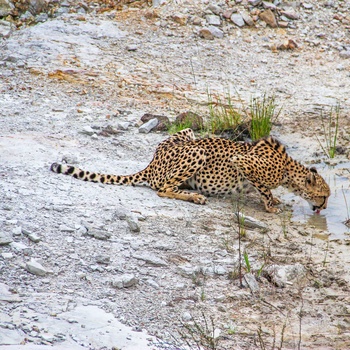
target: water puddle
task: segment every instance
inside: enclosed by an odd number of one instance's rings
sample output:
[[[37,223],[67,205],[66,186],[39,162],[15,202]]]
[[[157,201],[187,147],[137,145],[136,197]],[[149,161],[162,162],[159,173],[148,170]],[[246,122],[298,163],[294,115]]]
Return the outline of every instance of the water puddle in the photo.
[[[344,163],[340,163],[334,166],[327,165],[323,163],[314,165],[322,176],[325,178],[331,189],[331,195],[328,202],[328,207],[319,214],[315,214],[310,208],[308,203],[304,200],[289,193],[283,197],[286,202],[292,203],[293,211],[291,220],[304,223],[329,233],[332,239],[340,239],[349,238],[350,232],[350,227],[345,226],[345,221],[349,219],[350,213],[350,162],[346,162]]]
[[[324,231],[325,240],[329,234],[331,239],[345,239],[350,237],[350,228],[345,225],[345,221],[349,219],[350,213],[350,160],[337,158],[331,161],[333,165],[329,165],[327,160],[322,161],[318,164],[313,164],[316,158],[315,154],[320,154],[320,146],[316,139],[303,137],[302,135],[296,133],[294,134],[285,134],[277,136],[287,147],[288,154],[308,167],[312,166],[316,167],[318,171],[324,178],[329,185],[331,190],[331,195],[328,201],[328,205],[326,210],[322,210],[320,214],[314,213],[310,208],[308,203],[301,198],[290,193],[283,196],[284,201],[291,204],[293,211],[291,220],[295,222],[300,222]]]

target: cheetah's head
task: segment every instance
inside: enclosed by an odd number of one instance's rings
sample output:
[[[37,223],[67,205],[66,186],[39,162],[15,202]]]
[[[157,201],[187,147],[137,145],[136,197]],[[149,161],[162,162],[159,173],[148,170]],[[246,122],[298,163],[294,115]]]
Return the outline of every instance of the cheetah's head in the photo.
[[[308,201],[311,209],[317,213],[319,213],[322,209],[326,209],[327,205],[328,199],[331,193],[328,185],[322,177],[317,172],[316,168],[311,167],[308,173],[305,178],[303,186],[299,190],[299,195],[303,198]]]

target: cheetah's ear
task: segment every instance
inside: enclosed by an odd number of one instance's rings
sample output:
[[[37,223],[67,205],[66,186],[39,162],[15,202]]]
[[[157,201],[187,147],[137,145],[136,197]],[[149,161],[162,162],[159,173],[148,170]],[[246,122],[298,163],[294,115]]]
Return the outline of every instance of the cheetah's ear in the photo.
[[[317,169],[315,167],[311,167],[310,170],[312,173],[317,173]]]
[[[307,175],[305,180],[306,186],[314,186],[316,183],[316,178],[315,173],[317,173],[316,169],[314,168],[313,168],[309,169],[311,170],[309,174]],[[313,171],[312,169],[313,169],[315,170]]]

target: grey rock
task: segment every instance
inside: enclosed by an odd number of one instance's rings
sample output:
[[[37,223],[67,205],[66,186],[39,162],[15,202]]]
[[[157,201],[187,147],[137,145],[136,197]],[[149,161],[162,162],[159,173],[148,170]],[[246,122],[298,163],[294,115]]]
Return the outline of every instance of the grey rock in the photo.
[[[13,242],[9,245],[11,245],[11,247],[17,251],[21,251],[27,254],[31,254],[32,253],[32,249],[27,246],[24,244],[20,242]]]
[[[84,135],[93,136],[91,135],[95,134],[95,130],[91,128],[93,127],[90,126],[86,126],[82,128],[84,129],[79,132],[82,134],[86,134]]]
[[[124,288],[128,288],[138,284],[139,281],[138,280],[135,276],[134,274],[124,274],[115,278],[110,282],[112,286],[119,289]]]
[[[32,233],[28,235],[28,237],[32,242],[37,243],[41,241],[41,237],[34,233]]]
[[[208,276],[214,276],[215,274],[215,267],[211,266],[203,266],[199,269],[201,270],[203,275]]]
[[[154,128],[158,125],[158,120],[157,118],[153,118],[139,127],[139,132],[142,133],[148,133]]]
[[[346,59],[350,58],[350,50],[344,50],[340,52],[339,55],[340,57]]]
[[[18,227],[15,227],[12,231],[13,236],[21,236],[22,234],[22,229],[19,225]]]
[[[186,277],[187,276],[191,276],[196,274],[196,273],[200,272],[201,269],[198,267],[193,266],[189,264],[186,264],[178,266],[178,270],[180,274]]]
[[[111,237],[111,233],[106,231],[99,230],[93,229],[91,229],[87,231],[87,235],[95,238],[101,240],[107,240]]]
[[[293,8],[290,8],[284,11],[281,11],[281,14],[292,20],[297,20],[301,17],[300,16]]]
[[[166,0],[152,0],[152,6],[155,7],[161,6],[162,4],[166,2]]]
[[[192,320],[192,317],[190,313],[188,312],[184,312],[182,316],[182,320],[185,322],[188,322]]]
[[[40,14],[35,17],[35,21],[38,23],[42,22],[46,22],[49,19],[48,14],[44,13],[42,13]]]
[[[231,20],[235,25],[239,27],[243,27],[245,24],[245,23],[244,19],[240,13],[233,13],[230,19],[231,19]]]
[[[212,33],[209,29],[210,28],[205,27],[203,28],[201,28],[198,33],[201,38],[208,40],[212,40],[214,39],[214,35]]]
[[[259,285],[254,275],[250,273],[246,273],[243,278],[243,280],[242,282],[245,287],[249,287],[252,293],[259,291]]]
[[[5,17],[9,15],[14,8],[14,6],[11,1],[7,0],[0,0],[0,17]]]
[[[167,262],[160,258],[150,253],[145,253],[141,254],[136,254],[132,256],[135,258],[135,259],[144,261],[149,264],[160,267],[161,266],[166,266],[168,265]]]
[[[96,258],[96,262],[100,264],[103,264],[108,265],[110,262],[110,257],[107,255],[97,255]]]
[[[267,267],[262,270],[263,274],[269,278],[277,287],[284,287],[288,284],[291,285],[295,283],[301,282],[306,276],[307,270],[303,265],[299,264],[293,265],[272,265]]]
[[[261,4],[262,2],[262,0],[248,0],[248,3],[253,6],[257,6]]]
[[[264,1],[262,2],[264,9],[269,9],[274,10],[276,9],[276,5],[270,2]]]
[[[305,9],[313,9],[313,4],[303,2],[302,5]]]
[[[208,7],[209,10],[216,15],[220,15],[223,11],[223,9],[219,6],[215,4],[210,4]]]
[[[241,15],[245,23],[249,26],[254,26],[255,23],[254,22],[252,18],[249,14],[248,12],[244,11],[242,11]]]
[[[27,11],[21,15],[20,18],[22,21],[26,21],[30,19],[34,18],[31,12],[29,11]]]
[[[131,216],[127,216],[126,219],[127,222],[129,227],[132,232],[140,232],[140,228],[138,223],[138,219],[134,216],[133,215]]]
[[[238,219],[239,216],[239,221],[240,219],[242,224],[243,222],[244,227],[252,228],[254,229],[256,228],[264,230],[268,230],[268,226],[265,223],[258,220],[252,217],[243,215],[241,212],[236,212],[234,213]]]
[[[207,15],[205,18],[207,23],[210,25],[216,26],[220,26],[221,24],[221,20],[219,16],[215,15]]]
[[[8,285],[5,284],[0,282],[0,301],[9,302],[18,302],[22,301],[20,297],[15,294],[11,293]],[[1,331],[0,334],[0,344],[2,344],[1,341]],[[0,321],[2,316],[0,311]]]
[[[23,333],[16,329],[6,329],[6,331],[2,331],[0,334],[0,344],[3,344],[7,347],[13,345],[16,347],[18,347],[21,343],[23,340]]]
[[[126,131],[130,127],[130,123],[128,122],[120,122],[117,124],[117,128],[120,130]]]
[[[61,232],[71,232],[69,233],[75,232],[75,228],[70,227],[64,224],[61,224],[59,228]]]
[[[43,276],[47,274],[47,271],[40,263],[33,259],[30,260],[30,261],[26,263],[25,268],[27,271],[31,273],[36,275]]]
[[[2,37],[7,38],[10,36],[15,29],[15,27],[12,23],[2,20],[0,20],[0,38]]]
[[[44,0],[30,0],[29,3],[29,11],[34,15],[38,15],[42,12],[45,12],[47,8],[47,2]]]
[[[0,231],[0,246],[9,244],[14,241],[12,239],[7,233],[1,233]]]
[[[70,164],[78,164],[79,162],[79,156],[76,154],[64,154],[61,159],[62,161],[62,162]]]
[[[137,51],[138,47],[138,45],[132,44],[128,45],[127,44],[126,50],[129,51]]]
[[[147,284],[156,289],[159,289],[160,287],[158,283],[152,279],[147,279],[146,282]]]
[[[213,37],[218,38],[223,38],[224,36],[224,35],[223,31],[218,28],[214,26],[208,26],[208,29],[210,33],[211,33]]]
[[[220,266],[215,266],[214,269],[215,274],[220,275],[225,275],[227,274],[227,270],[224,266],[218,265]]]
[[[41,240],[41,237],[36,234],[37,233],[32,233],[26,230],[27,229],[22,229],[22,233],[28,237],[32,242],[37,243]]]

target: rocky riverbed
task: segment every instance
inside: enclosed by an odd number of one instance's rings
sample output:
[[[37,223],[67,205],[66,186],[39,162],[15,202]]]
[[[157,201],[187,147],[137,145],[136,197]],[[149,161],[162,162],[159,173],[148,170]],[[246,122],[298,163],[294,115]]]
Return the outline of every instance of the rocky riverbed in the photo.
[[[0,239],[0,349],[186,349],[185,337],[200,339],[201,347],[211,349],[196,325],[208,325],[210,338],[215,338],[216,349],[260,349],[276,347],[286,349],[348,349],[350,326],[349,290],[350,276],[349,230],[344,224],[349,214],[345,201],[350,205],[349,168],[350,121],[349,116],[350,42],[350,4],[346,1],[226,1],[82,2],[15,2],[0,0]],[[235,200],[230,198],[210,198],[206,206],[160,198],[149,188],[109,186],[82,182],[49,172],[50,163],[63,160],[93,171],[127,174],[140,170],[151,160],[156,145],[169,135],[164,131],[140,132],[141,118],[145,113],[167,116],[171,121],[180,113],[189,111],[208,116],[208,92],[218,104],[226,100],[228,91],[236,108],[245,108],[253,97],[273,92],[283,111],[272,131],[287,145],[290,153],[305,164],[315,164],[330,183],[333,192],[328,209],[318,216],[312,214],[302,201],[280,189],[276,193],[284,199],[284,211],[281,215],[266,214],[256,194],[247,195],[242,211],[253,220],[239,244]],[[337,157],[328,165],[316,137],[322,135],[321,114],[339,101],[341,110]],[[240,287],[239,260],[242,264],[244,289]]]

